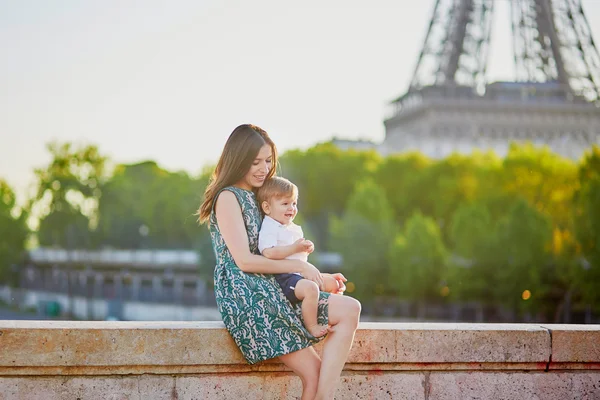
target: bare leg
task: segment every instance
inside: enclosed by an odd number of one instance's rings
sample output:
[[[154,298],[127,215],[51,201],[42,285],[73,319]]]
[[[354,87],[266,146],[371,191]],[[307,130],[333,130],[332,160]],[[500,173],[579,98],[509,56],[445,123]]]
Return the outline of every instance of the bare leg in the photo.
[[[302,301],[301,309],[304,322],[306,328],[313,336],[318,337],[324,336],[328,331],[327,326],[322,326],[317,323],[317,317],[319,294],[319,288],[315,282],[306,279],[302,279],[295,285],[294,293],[298,299]]]
[[[313,347],[309,347],[298,351],[281,356],[279,358],[284,364],[300,377],[303,386],[303,390],[301,400],[314,400],[317,391],[321,362],[319,357]]]
[[[319,381],[317,393],[315,399],[333,399],[338,385],[343,367],[347,359],[354,337],[360,316],[361,306],[359,302],[351,297],[343,296],[332,296],[329,297],[329,322],[332,327],[329,334],[324,343]]]

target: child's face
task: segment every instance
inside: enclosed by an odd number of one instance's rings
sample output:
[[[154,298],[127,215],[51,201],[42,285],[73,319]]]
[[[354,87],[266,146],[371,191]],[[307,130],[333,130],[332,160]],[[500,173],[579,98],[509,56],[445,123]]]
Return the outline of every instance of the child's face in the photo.
[[[298,210],[297,205],[297,197],[283,197],[281,198],[273,198],[268,202],[264,202],[263,207],[265,214],[276,220],[278,222],[284,225],[286,225],[292,222],[297,214]]]

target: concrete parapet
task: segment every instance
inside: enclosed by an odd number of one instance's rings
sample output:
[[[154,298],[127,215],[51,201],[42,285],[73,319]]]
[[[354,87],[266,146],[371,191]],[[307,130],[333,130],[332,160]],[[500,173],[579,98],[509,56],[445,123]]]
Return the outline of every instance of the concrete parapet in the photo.
[[[227,398],[262,399],[299,398],[301,382],[279,362],[272,360],[252,366],[246,364],[221,322],[140,322],[0,321],[0,399],[128,399],[182,399]],[[472,324],[422,323],[361,323],[339,386],[337,398],[408,399],[600,399],[600,325]]]

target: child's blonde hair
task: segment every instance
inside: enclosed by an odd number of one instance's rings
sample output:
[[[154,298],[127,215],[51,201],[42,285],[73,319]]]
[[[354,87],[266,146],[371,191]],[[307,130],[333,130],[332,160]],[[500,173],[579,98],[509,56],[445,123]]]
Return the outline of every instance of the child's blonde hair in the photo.
[[[279,199],[285,197],[298,197],[298,190],[297,186],[285,178],[275,176],[266,180],[264,183],[258,190],[257,196],[258,202],[262,210],[262,203],[265,201],[269,202],[273,198]]]

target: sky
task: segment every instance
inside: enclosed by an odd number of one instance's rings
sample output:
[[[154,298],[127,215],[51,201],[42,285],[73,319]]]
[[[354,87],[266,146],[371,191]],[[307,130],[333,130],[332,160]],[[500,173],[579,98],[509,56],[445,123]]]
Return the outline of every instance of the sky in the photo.
[[[253,123],[267,130],[281,151],[297,148],[303,149],[335,137],[382,141],[385,134],[383,122],[387,104],[407,90],[426,32],[435,0],[342,0],[288,2],[273,0],[128,0],[52,0],[0,0],[0,179],[5,179],[21,196],[34,181],[33,169],[47,165],[50,160],[46,145],[52,141],[94,144],[117,164],[154,160],[167,170],[184,170],[195,176],[207,165],[215,163],[229,134],[238,124]],[[497,0],[488,70],[489,81],[514,79],[508,0]],[[581,1],[597,43],[600,39],[600,0]]]

